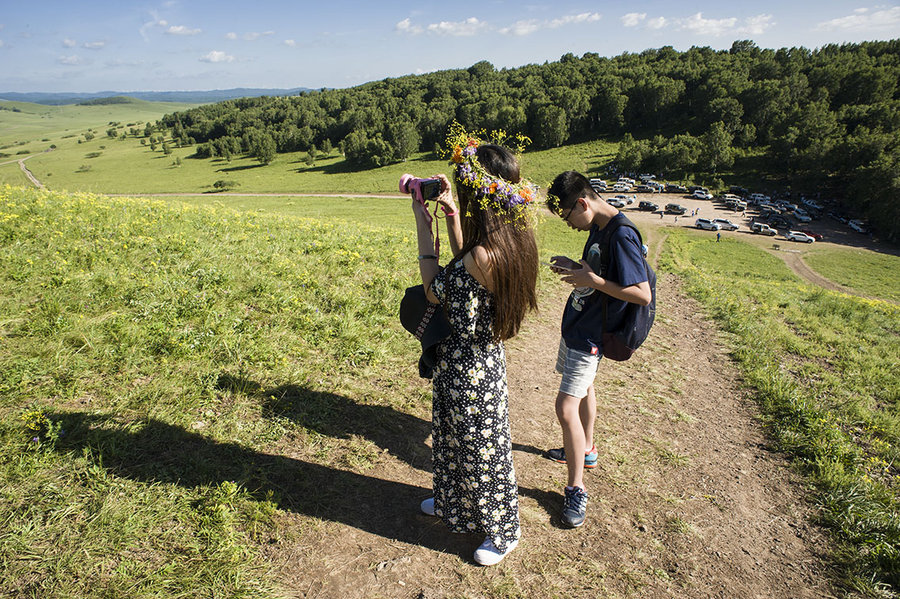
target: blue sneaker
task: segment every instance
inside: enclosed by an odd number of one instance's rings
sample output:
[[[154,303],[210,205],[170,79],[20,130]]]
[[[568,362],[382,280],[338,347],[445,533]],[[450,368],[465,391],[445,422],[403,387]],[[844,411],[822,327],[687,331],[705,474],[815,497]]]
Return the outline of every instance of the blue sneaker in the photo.
[[[585,490],[580,487],[575,487],[571,489],[567,488],[564,489],[564,501],[561,520],[564,525],[571,528],[576,528],[581,526],[584,522],[586,514],[586,507],[588,495]]]
[[[587,469],[591,469],[597,467],[598,453],[595,446],[592,445],[590,452],[585,453],[584,466]],[[566,457],[564,448],[548,449],[546,456],[550,459],[559,463],[566,464]]]

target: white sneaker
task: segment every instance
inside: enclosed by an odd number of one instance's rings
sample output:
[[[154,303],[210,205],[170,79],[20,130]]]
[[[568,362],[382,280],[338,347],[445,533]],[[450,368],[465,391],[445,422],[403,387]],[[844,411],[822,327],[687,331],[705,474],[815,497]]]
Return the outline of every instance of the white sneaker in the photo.
[[[421,512],[426,515],[431,516],[435,516],[434,498],[432,497],[422,501],[420,505]]]
[[[479,564],[485,566],[490,566],[498,564],[507,555],[517,547],[518,539],[509,544],[505,552],[500,552],[494,545],[488,536],[485,540],[474,553],[474,560]]]

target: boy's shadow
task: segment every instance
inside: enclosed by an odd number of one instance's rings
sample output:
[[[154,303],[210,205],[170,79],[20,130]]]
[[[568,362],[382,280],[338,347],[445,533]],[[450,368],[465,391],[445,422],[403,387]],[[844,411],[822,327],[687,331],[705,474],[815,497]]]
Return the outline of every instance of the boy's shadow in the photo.
[[[139,426],[128,427],[111,417],[74,412],[50,415],[54,421],[60,421],[67,434],[56,444],[59,451],[81,451],[88,448],[94,462],[118,476],[149,483],[175,484],[187,488],[214,486],[226,481],[238,482],[256,499],[267,498],[272,490],[272,499],[280,509],[344,524],[389,539],[462,555],[471,550],[479,541],[467,535],[451,535],[439,520],[420,515],[419,502],[430,495],[430,489],[404,483],[381,479],[297,459],[255,451],[235,443],[219,442],[161,421],[150,418]]]

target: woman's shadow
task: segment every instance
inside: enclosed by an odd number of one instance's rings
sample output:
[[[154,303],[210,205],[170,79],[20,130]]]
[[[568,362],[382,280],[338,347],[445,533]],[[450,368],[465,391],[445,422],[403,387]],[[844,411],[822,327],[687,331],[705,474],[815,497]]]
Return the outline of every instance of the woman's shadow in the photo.
[[[82,453],[82,449],[99,465],[118,476],[149,483],[172,484],[195,489],[231,481],[237,482],[256,499],[272,499],[280,509],[344,524],[389,539],[463,555],[479,542],[464,535],[451,535],[438,520],[419,513],[419,502],[430,495],[430,489],[400,482],[381,479],[293,458],[256,451],[236,443],[220,442],[155,419],[149,419],[136,426],[134,422],[123,422],[113,417],[74,412],[50,415],[52,420],[61,422],[66,434],[57,444],[57,451]]]

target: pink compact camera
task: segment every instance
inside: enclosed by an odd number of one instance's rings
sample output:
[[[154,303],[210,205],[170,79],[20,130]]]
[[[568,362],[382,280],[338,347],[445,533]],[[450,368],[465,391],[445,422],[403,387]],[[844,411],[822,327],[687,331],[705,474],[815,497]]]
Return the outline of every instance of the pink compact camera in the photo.
[[[415,200],[424,206],[426,202],[436,200],[440,193],[441,189],[441,179],[423,179],[414,177],[409,174],[403,174],[399,181],[399,190],[403,193],[411,194]]]

